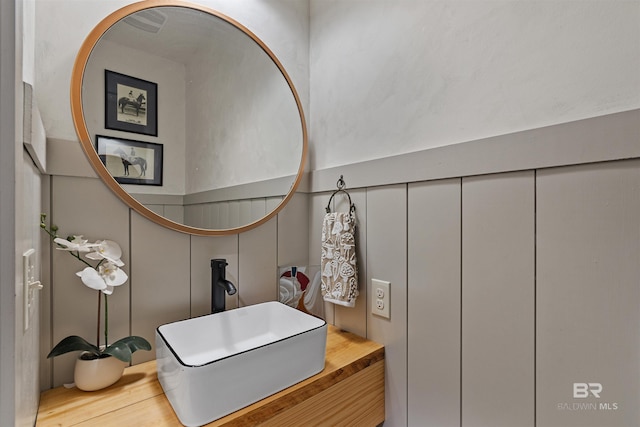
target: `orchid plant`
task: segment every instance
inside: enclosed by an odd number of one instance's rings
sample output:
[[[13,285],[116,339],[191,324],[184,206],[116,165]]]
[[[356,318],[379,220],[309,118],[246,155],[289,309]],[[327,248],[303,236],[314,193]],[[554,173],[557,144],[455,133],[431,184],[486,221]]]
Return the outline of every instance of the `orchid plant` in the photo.
[[[48,234],[58,250],[66,251],[71,255],[86,265],[84,269],[76,273],[84,285],[98,292],[97,329],[96,345],[92,344],[81,337],[75,335],[69,336],[60,341],[50,352],[47,357],[49,358],[74,351],[84,351],[82,358],[87,359],[94,359],[112,356],[124,362],[130,362],[133,353],[138,350],[151,350],[151,344],[145,339],[138,336],[131,336],[123,338],[111,344],[108,343],[108,296],[112,294],[115,288],[122,285],[128,280],[128,275],[120,268],[125,265],[121,260],[122,250],[116,242],[109,240],[101,240],[91,243],[84,239],[82,235],[73,236],[63,239],[57,235],[58,227],[53,224],[49,229],[46,224],[46,214],[41,214],[41,220],[40,227]],[[101,306],[104,297],[104,345],[100,345]],[[95,266],[88,260],[94,261]]]

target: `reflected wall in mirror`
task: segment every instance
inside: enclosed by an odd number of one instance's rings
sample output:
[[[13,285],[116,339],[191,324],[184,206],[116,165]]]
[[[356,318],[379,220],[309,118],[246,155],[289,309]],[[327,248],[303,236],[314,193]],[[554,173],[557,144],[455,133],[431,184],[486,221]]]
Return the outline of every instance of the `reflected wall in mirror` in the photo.
[[[93,167],[106,184],[129,206],[151,220],[178,231],[201,235],[229,234],[248,230],[272,218],[292,197],[301,179],[307,151],[307,131],[301,103],[290,78],[276,57],[263,42],[241,24],[211,9],[179,1],[171,2],[150,0],[122,8],[105,18],[90,34],[78,54],[72,77],[71,97],[74,122],[80,141]],[[97,135],[163,145],[162,186],[119,185],[103,164],[95,150]],[[136,132],[123,126],[107,125],[107,120],[135,121],[139,114],[148,112],[143,99],[122,109],[115,120],[107,102],[106,71],[155,84],[157,89],[157,136]]]

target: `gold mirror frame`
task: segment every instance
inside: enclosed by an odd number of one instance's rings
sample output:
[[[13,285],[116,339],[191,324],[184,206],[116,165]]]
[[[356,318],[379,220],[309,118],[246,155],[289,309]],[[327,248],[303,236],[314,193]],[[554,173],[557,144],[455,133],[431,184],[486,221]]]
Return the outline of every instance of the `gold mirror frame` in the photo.
[[[237,234],[254,228],[268,221],[281,211],[294,195],[302,177],[306,160],[308,147],[308,138],[305,119],[300,99],[291,79],[280,62],[270,49],[251,31],[235,20],[219,12],[204,6],[178,0],[169,1],[165,0],[146,0],[123,7],[112,13],[101,21],[89,34],[83,43],[75,60],[71,80],[71,106],[73,122],[82,147],[93,169],[114,194],[132,209],[141,215],[157,224],[176,231],[194,235],[207,236]],[[262,218],[246,225],[234,228],[224,229],[207,229],[188,226],[168,219],[152,211],[143,205],[126,191],[112,176],[103,164],[94,148],[84,117],[82,102],[82,92],[84,72],[91,53],[103,34],[113,25],[130,14],[158,6],[166,6],[183,7],[200,11],[226,21],[252,39],[268,55],[278,68],[288,84],[296,103],[299,114],[302,131],[302,153],[300,163],[296,177],[289,191],[278,206]]]

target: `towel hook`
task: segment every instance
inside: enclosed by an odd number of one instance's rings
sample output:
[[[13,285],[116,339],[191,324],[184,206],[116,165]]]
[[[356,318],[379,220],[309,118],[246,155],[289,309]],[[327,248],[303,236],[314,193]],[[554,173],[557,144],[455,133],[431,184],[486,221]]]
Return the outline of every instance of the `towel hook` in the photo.
[[[354,204],[352,203],[351,198],[349,194],[346,190],[346,184],[341,174],[336,184],[337,188],[333,193],[330,198],[328,203],[325,209],[327,214],[331,212],[331,207],[330,209],[331,202],[335,195],[341,192],[345,193],[348,197],[350,209],[349,210],[350,213],[353,214],[356,208]]]

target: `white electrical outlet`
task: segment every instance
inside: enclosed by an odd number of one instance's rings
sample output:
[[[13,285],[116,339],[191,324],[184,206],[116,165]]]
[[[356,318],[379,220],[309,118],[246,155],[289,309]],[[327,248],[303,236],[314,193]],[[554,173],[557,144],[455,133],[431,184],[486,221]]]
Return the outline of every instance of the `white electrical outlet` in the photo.
[[[376,279],[372,279],[372,299],[371,310],[372,314],[380,316],[389,319],[390,317],[390,282],[380,280]]]

